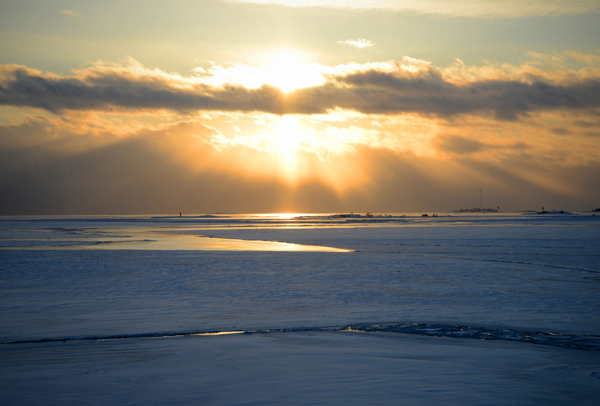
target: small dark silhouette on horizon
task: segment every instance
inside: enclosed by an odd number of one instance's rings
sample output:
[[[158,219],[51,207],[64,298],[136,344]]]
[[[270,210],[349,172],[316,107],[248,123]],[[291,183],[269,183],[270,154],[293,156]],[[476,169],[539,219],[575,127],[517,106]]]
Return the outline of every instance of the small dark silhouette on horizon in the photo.
[[[385,214],[375,214],[371,212],[367,212],[364,216],[359,214],[354,214],[352,211],[351,214],[337,214],[332,216],[332,217],[343,218],[361,218],[366,217],[364,218],[383,217],[392,217],[391,215]]]
[[[499,206],[498,209],[486,208],[479,208],[463,209],[455,210],[452,212],[498,212],[499,210]]]

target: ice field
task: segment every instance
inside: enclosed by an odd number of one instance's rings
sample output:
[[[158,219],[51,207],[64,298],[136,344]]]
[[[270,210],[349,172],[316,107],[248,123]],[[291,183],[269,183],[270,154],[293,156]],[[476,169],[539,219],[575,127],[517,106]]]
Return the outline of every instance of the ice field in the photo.
[[[600,398],[600,215],[582,213],[452,213],[436,216],[343,217],[330,215],[99,216],[95,217],[3,217],[0,221],[0,400],[7,405],[203,404],[220,405],[308,404],[449,405],[597,405]]]

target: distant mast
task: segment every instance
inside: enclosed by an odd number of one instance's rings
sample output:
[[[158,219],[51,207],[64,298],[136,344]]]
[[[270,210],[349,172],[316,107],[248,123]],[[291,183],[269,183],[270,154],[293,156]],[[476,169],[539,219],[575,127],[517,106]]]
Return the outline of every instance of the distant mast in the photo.
[[[481,212],[482,209],[482,200],[481,195],[482,197],[481,187],[480,190],[480,203],[479,208]]]

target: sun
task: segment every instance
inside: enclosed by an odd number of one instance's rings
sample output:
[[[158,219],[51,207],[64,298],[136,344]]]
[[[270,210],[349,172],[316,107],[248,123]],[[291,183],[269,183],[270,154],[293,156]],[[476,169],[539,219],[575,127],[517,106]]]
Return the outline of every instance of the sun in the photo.
[[[326,81],[324,73],[328,68],[315,62],[310,62],[310,54],[296,50],[284,48],[285,49],[272,50],[257,54],[256,58],[258,62],[254,61],[250,66],[243,63],[234,63],[223,66],[214,64],[209,70],[199,67],[194,69],[198,76],[194,79],[201,83],[208,84],[212,86],[223,86],[227,84],[238,84],[250,89],[257,89],[264,85],[276,87],[287,93],[291,91],[303,88],[323,85]]]
[[[319,70],[319,65],[314,63],[306,63],[307,58],[304,53],[295,50],[287,49],[284,49],[271,53],[268,59],[269,62],[264,71],[265,73],[264,82],[271,85],[279,88],[286,93],[297,89],[321,85],[325,82],[325,79]]]

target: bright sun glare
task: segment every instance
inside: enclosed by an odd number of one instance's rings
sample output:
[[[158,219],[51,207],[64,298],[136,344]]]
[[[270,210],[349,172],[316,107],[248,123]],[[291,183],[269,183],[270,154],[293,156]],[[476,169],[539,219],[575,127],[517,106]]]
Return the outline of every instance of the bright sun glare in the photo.
[[[285,92],[307,87],[316,86],[324,83],[324,78],[318,71],[316,64],[309,64],[305,62],[305,57],[301,52],[285,49],[273,53],[269,60],[269,64],[265,69],[265,74],[264,82],[280,88]]]

